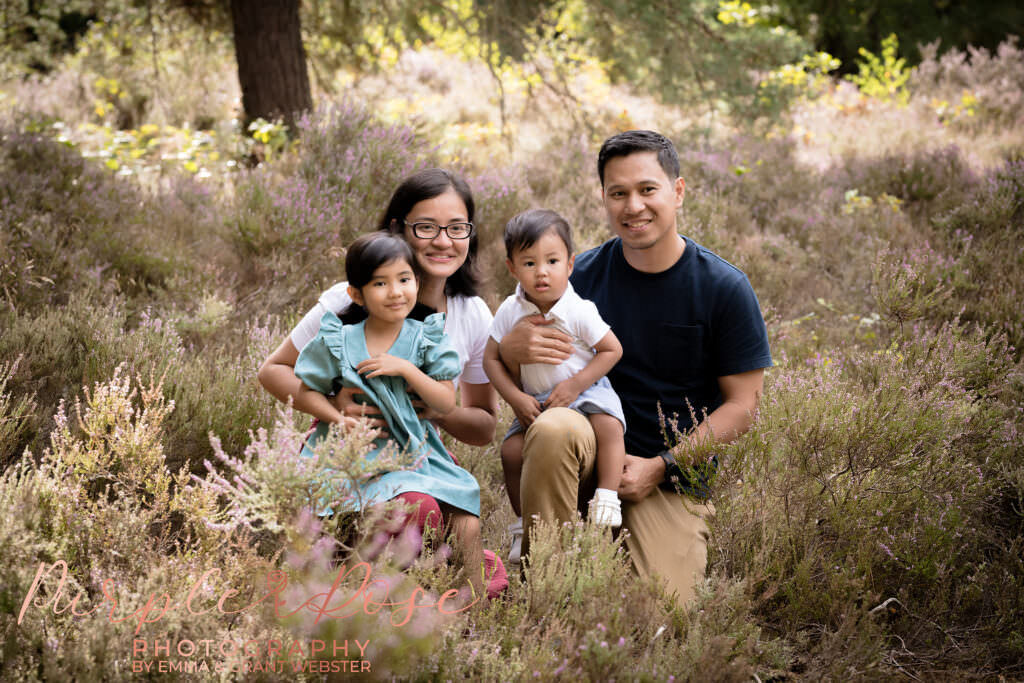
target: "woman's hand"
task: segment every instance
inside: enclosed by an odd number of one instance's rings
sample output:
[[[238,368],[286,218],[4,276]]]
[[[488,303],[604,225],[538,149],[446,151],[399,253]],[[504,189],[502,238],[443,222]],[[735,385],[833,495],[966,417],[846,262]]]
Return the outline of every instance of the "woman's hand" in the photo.
[[[571,356],[573,349],[569,335],[551,326],[553,322],[538,314],[520,319],[502,339],[499,345],[500,355],[506,366],[520,365],[534,363],[560,364]]]
[[[356,395],[366,396],[362,390],[352,387],[345,387],[340,390],[338,394],[328,398],[341,415],[341,423],[346,430],[361,423],[365,423],[379,431],[381,435],[386,438],[390,436],[386,422],[383,418],[380,410],[376,405],[358,402],[355,398]]]
[[[409,371],[416,368],[410,361],[390,355],[386,353],[382,353],[358,363],[356,368],[358,372],[368,378],[380,376],[396,376],[408,379]]]

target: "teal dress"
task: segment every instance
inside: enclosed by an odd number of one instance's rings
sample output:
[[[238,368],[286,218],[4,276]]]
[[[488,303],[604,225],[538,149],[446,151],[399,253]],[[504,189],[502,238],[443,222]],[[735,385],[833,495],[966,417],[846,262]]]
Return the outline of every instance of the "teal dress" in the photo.
[[[360,485],[359,496],[363,505],[390,500],[401,493],[416,492],[427,494],[444,503],[478,516],[480,508],[480,487],[472,474],[455,464],[433,425],[417,416],[404,378],[390,376],[364,377],[357,372],[356,365],[370,357],[365,340],[365,322],[345,326],[333,312],[326,312],[322,318],[319,334],[302,349],[295,366],[295,375],[310,388],[326,395],[335,394],[343,387],[353,387],[364,391],[369,402],[380,408],[391,436],[390,440],[379,439],[368,457],[373,458],[385,445],[397,443],[402,450],[410,452],[420,463],[415,469],[385,472]],[[454,380],[462,370],[458,354],[444,333],[444,314],[429,315],[423,322],[406,319],[398,337],[387,353],[410,361],[434,380]],[[328,423],[321,422],[303,450],[302,455],[312,457],[311,447],[328,432]]]

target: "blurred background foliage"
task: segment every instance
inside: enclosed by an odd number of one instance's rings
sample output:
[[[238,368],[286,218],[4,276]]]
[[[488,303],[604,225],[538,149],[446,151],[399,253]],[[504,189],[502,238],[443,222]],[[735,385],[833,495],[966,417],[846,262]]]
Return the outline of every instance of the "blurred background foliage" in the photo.
[[[283,414],[255,380],[255,370],[322,290],[342,277],[345,245],[373,226],[395,183],[415,169],[441,164],[465,174],[475,193],[486,301],[493,307],[512,289],[499,236],[508,218],[527,207],[546,206],[567,216],[582,250],[608,237],[595,170],[596,147],[612,132],[639,127],[660,129],[677,142],[687,186],[681,230],[746,271],[760,296],[775,359],[755,428],[721,452],[709,573],[694,610],[676,609],[651,585],[634,581],[614,544],[585,528],[552,529],[540,546],[549,562],[526,584],[515,578],[508,598],[464,619],[401,632],[370,620],[313,632],[254,614],[232,627],[239,633],[372,639],[381,675],[425,679],[832,680],[1021,678],[1024,659],[1024,360],[1024,51],[1019,44],[1020,12],[1012,3],[817,3],[433,0],[297,3],[314,105],[290,124],[242,109],[230,4],[222,0],[0,0],[0,499],[0,604],[20,605],[38,562],[63,556],[88,592],[110,575],[138,597],[219,564],[239,583],[283,566],[311,590],[330,581],[331,541],[310,516],[293,520],[303,482],[292,461],[305,421]],[[0,670],[31,680],[118,678],[111,657],[127,671],[131,625],[48,615],[19,624],[0,610]],[[452,446],[482,484],[484,543],[502,552],[509,522],[497,449]],[[405,574],[431,590],[450,588],[451,568],[429,554]],[[213,616],[167,623],[168,637],[219,638],[228,628]],[[226,524],[271,509],[280,535]],[[195,487],[208,459],[221,487]],[[81,647],[54,647],[54,631]],[[234,474],[255,485],[232,490]]]

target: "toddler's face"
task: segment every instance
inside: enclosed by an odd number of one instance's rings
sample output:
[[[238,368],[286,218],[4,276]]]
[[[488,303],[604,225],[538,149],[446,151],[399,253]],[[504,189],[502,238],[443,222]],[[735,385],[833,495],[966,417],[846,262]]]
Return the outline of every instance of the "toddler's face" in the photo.
[[[528,247],[517,250],[507,262],[510,272],[520,283],[528,299],[539,307],[542,313],[546,313],[561,297],[567,289],[569,276],[573,269],[574,256],[569,254],[567,246],[553,229],[545,233],[533,244]]]

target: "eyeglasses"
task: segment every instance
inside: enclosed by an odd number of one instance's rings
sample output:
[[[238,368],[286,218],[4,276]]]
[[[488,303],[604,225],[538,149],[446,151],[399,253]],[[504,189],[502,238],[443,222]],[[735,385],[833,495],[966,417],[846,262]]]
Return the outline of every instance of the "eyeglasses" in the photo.
[[[423,239],[432,239],[438,236],[442,229],[451,240],[460,240],[470,238],[474,231],[474,225],[469,222],[460,222],[452,223],[446,226],[439,226],[433,223],[425,222],[408,223],[407,221],[403,221],[405,225],[411,227],[414,235],[418,238]]]

